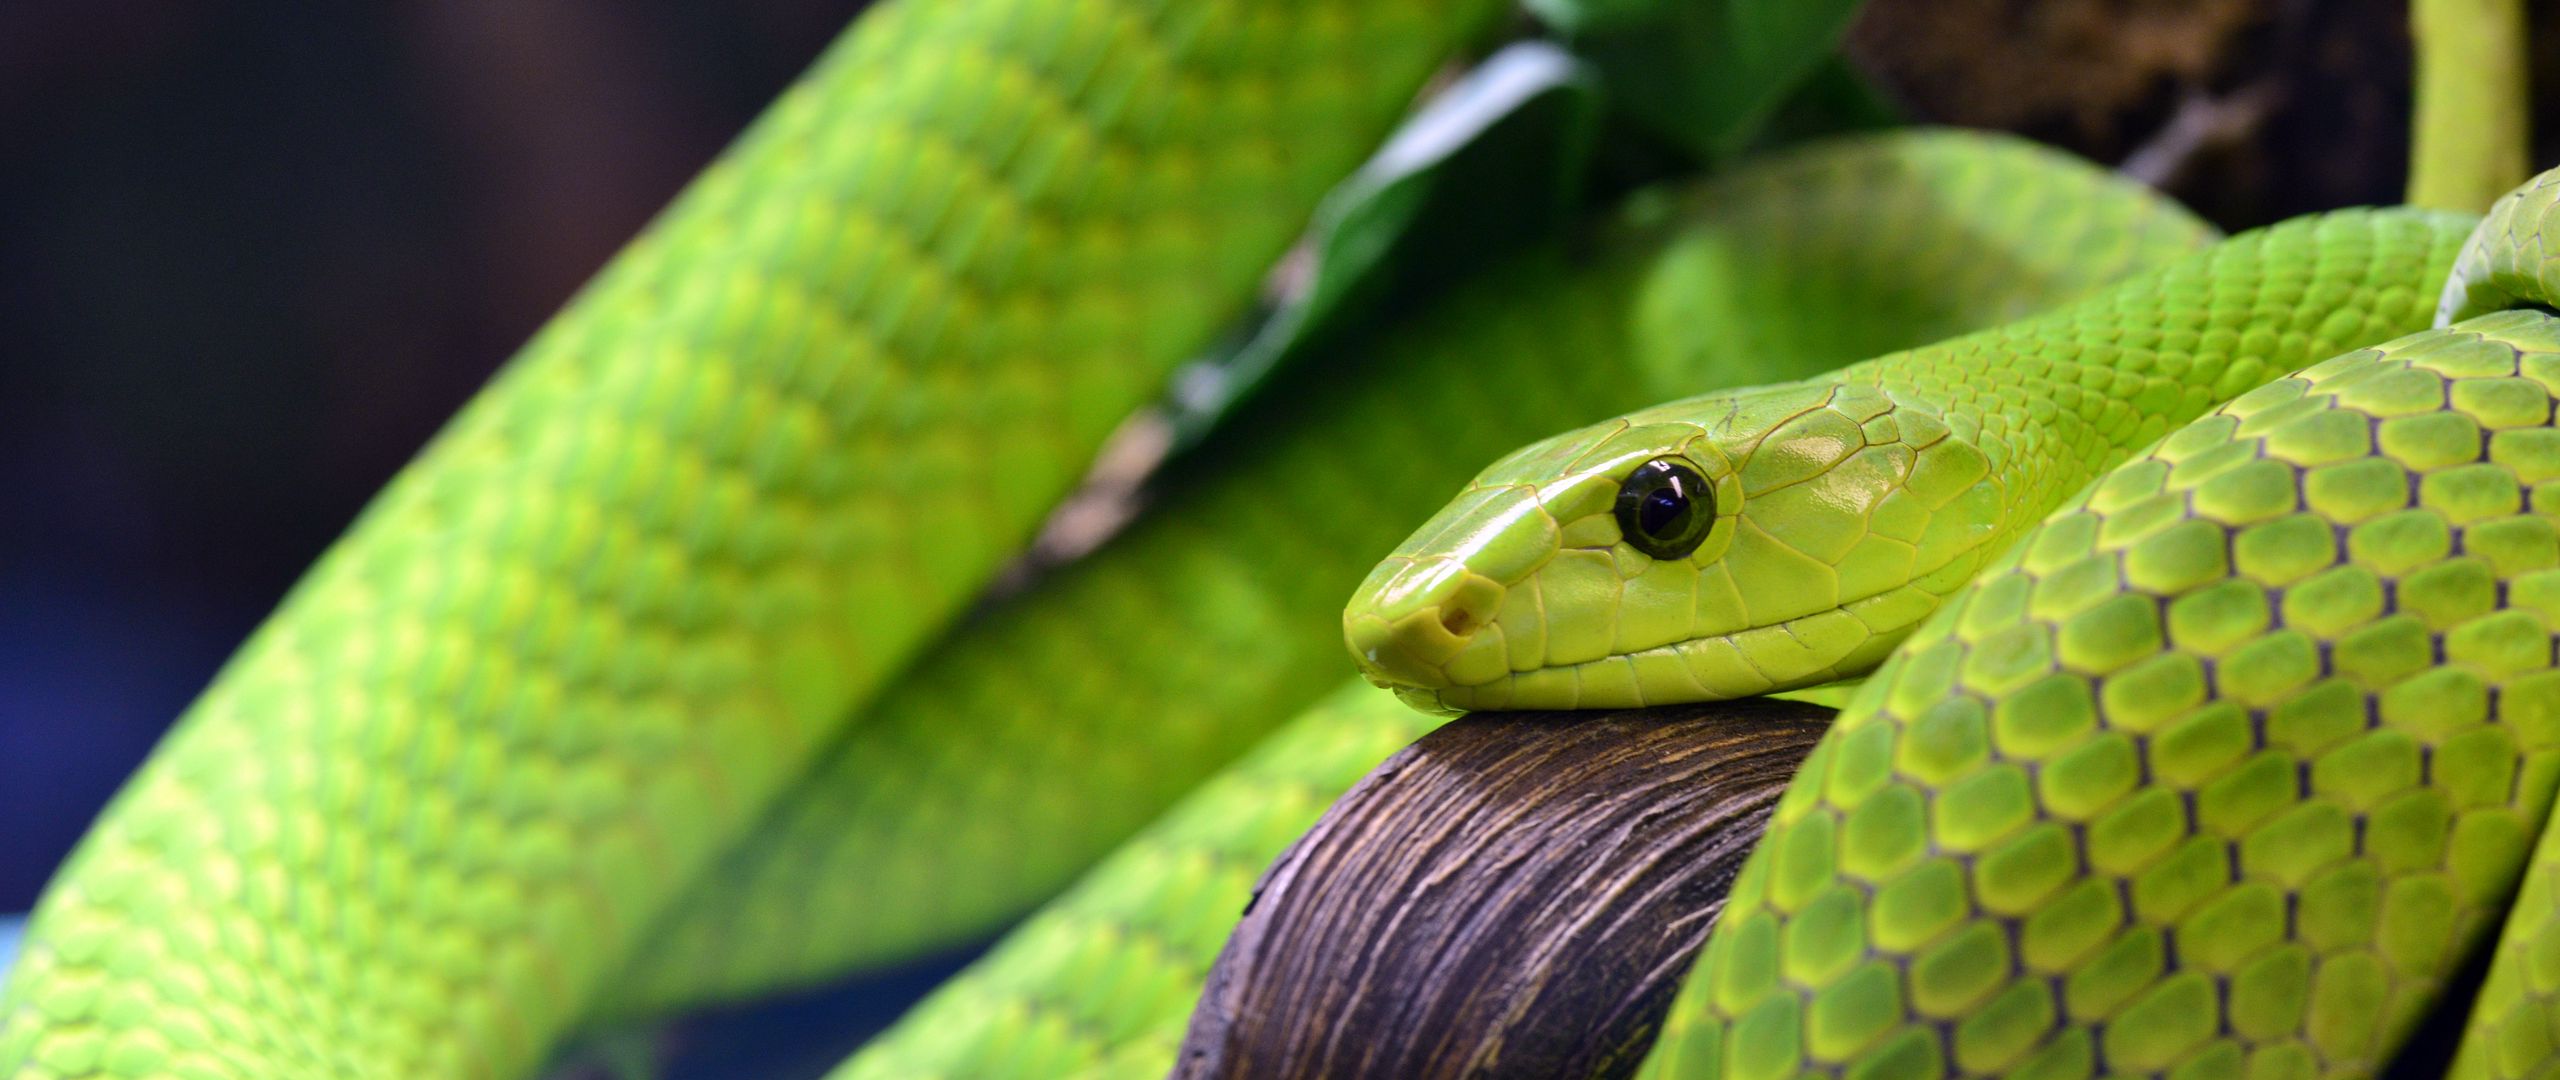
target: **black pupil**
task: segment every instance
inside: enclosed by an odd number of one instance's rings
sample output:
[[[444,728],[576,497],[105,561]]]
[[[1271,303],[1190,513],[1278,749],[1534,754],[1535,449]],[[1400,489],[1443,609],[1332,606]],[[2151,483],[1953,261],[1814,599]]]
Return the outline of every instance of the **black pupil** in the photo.
[[[1678,457],[1663,457],[1642,463],[1625,479],[1619,491],[1615,511],[1622,535],[1631,546],[1657,559],[1683,559],[1696,550],[1714,525],[1717,512],[1711,486],[1694,467]]]
[[[1675,484],[1654,489],[1645,499],[1639,520],[1643,532],[1654,537],[1667,533],[1691,504]]]

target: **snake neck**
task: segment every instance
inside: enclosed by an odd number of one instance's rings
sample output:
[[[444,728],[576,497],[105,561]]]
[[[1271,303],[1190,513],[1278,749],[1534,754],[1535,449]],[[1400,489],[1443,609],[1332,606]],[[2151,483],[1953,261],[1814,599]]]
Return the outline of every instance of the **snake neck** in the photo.
[[[2560,213],[2560,169],[2542,173],[2495,201],[2463,248],[2441,294],[2436,323],[2440,327],[2481,315],[2507,310],[2532,309],[2560,315],[2560,262],[2547,258],[2542,225]]]
[[[1985,552],[2002,550],[2073,494],[2146,447],[2243,393],[2339,352],[2426,327],[2430,281],[2442,279],[2467,219],[2407,211],[2350,211],[2295,220],[2242,236],[2154,275],[2049,314],[1853,366],[1838,375],[1839,382],[1872,386],[1905,413],[1928,415],[1980,458]]]
[[[2331,355],[2426,327],[2430,282],[2442,280],[2468,218],[2397,210],[2340,212],[2294,220],[2241,236],[2153,275],[2047,314],[1845,368],[1839,380],[1871,384],[1913,407],[1932,410],[1955,436],[1978,447],[2006,496],[2003,516],[2037,520],[2090,480],[2151,443],[2244,392]]]

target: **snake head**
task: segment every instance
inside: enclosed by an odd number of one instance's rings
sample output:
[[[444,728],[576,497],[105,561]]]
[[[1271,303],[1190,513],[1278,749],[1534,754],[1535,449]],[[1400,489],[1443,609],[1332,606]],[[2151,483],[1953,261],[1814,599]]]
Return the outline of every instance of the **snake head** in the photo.
[[[1344,614],[1346,641],[1367,678],[1427,710],[1624,707],[1730,698],[1816,685],[1867,671],[1977,568],[2001,521],[2001,483],[1980,450],[1927,406],[1860,383],[1801,383],[1677,401],[1535,443],[1494,463],[1374,569],[1355,592]]]

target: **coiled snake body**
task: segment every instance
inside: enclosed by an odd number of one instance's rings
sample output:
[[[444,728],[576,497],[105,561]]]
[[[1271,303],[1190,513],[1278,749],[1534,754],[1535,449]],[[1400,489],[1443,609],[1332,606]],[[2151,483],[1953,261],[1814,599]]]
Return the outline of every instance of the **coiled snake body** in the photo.
[[[531,346],[385,494],[228,667],[61,872],[0,1001],[0,1074],[22,1077],[522,1076],[582,1022],[805,980],[968,936],[1022,906],[1337,679],[1330,627],[1271,597],[1338,596],[1398,518],[1366,508],[1259,582],[1204,554],[1249,542],[1174,516],[977,623],[943,633],[1116,424],[1237,307],[1315,201],[1494,4],[891,1],[872,14]],[[2555,470],[2545,316],[2511,313],[2287,374],[2424,327],[2465,221],[2389,211],[2329,216],[2238,239],[2033,319],[1706,417],[1721,440],[1686,463],[1718,500],[1691,551],[1655,560],[1615,534],[1622,474],[1576,486],[1541,534],[1482,494],[1416,539],[1401,566],[1462,549],[1481,578],[1382,577],[1353,609],[1353,638],[1381,676],[1453,703],[1665,699],[1813,683],[1886,659],[1787,802],[1654,1063],[1730,1074],[2359,1069],[2380,1059],[2468,945],[2491,930],[2550,801]],[[1536,255],[1443,317],[1442,371],[1466,372],[1464,342],[1520,359],[1521,379],[1577,365],[1590,384],[1475,425],[1466,399],[1411,385],[1355,410],[1274,407],[1223,444],[1302,455],[1265,475],[1192,465],[1203,488],[1275,491],[1343,459],[1351,417],[1444,406],[1408,445],[1398,491],[1446,490],[1477,460],[1546,429],[1739,377],[1686,302],[1748,293],[1716,251],[1654,241],[1595,265]],[[1065,936],[1044,920],[850,1068],[855,1073],[1161,1071],[1150,1038],[1185,986],[1088,957],[1183,955],[1230,913],[1182,893],[1255,857],[1115,863],[1079,893],[1092,907],[1180,933]],[[1934,237],[1868,270],[1957,296],[1894,334],[1925,336],[2017,316],[2190,246],[2202,233],[2176,214],[2121,213],[2056,255],[1952,206],[1953,177],[2021,167],[2017,150],[1942,137],[1835,161],[1830,192],[1915,198],[1860,228],[1772,230],[1782,248]],[[2462,1062],[2483,1072],[2539,1066],[2542,920],[2518,905]],[[1198,583],[1197,623],[1303,651],[1267,684],[1239,685],[1193,631],[1130,662],[1092,645],[1095,620],[1191,610],[1149,591]],[[1151,755],[1142,713],[962,729],[1025,698],[1145,701],[1221,685],[1249,722],[1206,711]],[[1671,411],[1562,452],[1515,456],[1503,470],[1619,470],[1673,454]],[[1792,344],[1747,357],[1760,378],[1793,378],[1913,339],[1816,338],[1854,321],[1813,305]],[[1338,725],[1248,761],[1246,777],[1328,775],[1327,753],[1375,754]],[[1307,807],[1234,797],[1216,834],[1262,859]],[[2534,300],[2498,251],[2537,251],[2534,195],[2482,233],[2483,283]],[[1390,746],[1420,721],[1347,697],[1314,714]],[[1073,983],[1010,991],[1090,1015],[967,1009],[1012,971]],[[1021,791],[1057,798],[1047,824],[988,824]],[[1658,234],[1739,235],[1695,206],[1651,222]],[[2057,219],[2123,198],[2081,177]],[[1915,260],[1997,252],[1960,272],[1914,275]]]
[[[2531,1075],[2559,1068],[2548,1028],[2547,911],[2509,902],[2560,783],[2560,336],[2537,228],[2560,194],[2558,171],[2508,196],[2475,231],[2442,297],[2439,329],[2399,337],[2385,329],[2432,295],[2311,282],[2328,266],[2370,283],[2443,261],[2449,229],[2415,212],[2340,213],[2278,226],[2051,314],[1797,383],[1670,403],[1537,444],[1494,465],[1372,574],[1345,612],[1350,644],[1373,678],[1427,704],[1548,708],[1707,700],[1811,685],[1876,669],[1795,779],[1735,889],[1651,1063],[1659,1076],[2363,1076],[2384,1066],[2461,962],[2508,923],[2454,1070],[2461,1075]]]

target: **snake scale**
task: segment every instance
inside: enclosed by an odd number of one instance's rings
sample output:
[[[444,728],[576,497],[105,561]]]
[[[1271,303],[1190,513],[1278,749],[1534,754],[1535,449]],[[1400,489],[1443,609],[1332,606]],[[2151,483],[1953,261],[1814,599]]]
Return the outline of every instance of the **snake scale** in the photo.
[[[1508,444],[1704,385],[1783,380],[2052,305],[2202,240],[2194,224],[2114,190],[2011,147],[1957,136],[1905,137],[1759,174],[1764,191],[1636,206],[1615,252],[1546,251],[1497,270],[1296,398],[1280,394],[1171,473],[1174,506],[1028,593],[943,633],[1115,425],[1236,310],[1315,201],[1494,6],[892,0],[873,13],[552,325],[390,489],[229,666],[62,872],[0,1003],[0,1072],[19,1077],[525,1075],[578,1023],[805,981],[975,935],[1049,890],[1273,726],[1287,724],[847,1068],[859,1075],[1158,1073],[1243,882],[1341,783],[1430,722],[1373,690],[1340,690],[1303,597],[1338,597],[1428,499]],[[2382,1058],[2521,877],[2548,896],[2559,856],[2524,864],[2551,792],[2554,471],[2552,334],[2540,313],[2506,314],[2319,363],[2426,327],[2466,219],[2388,211],[2335,214],[2235,239],[2023,322],[1726,403],[1697,424],[1672,405],[1505,460],[1496,476],[1589,475],[1535,539],[1497,508],[1529,487],[1481,483],[1355,598],[1351,634],[1377,677],[1452,706],[1489,671],[1507,704],[1745,694],[1852,674],[1890,655],[1783,804],[1650,1067],[1672,1076],[2357,1072]],[[2517,906],[2460,1065],[2477,1075],[2530,1074],[2552,1041],[2543,913]],[[1718,501],[1690,552],[1654,560],[1616,535],[1626,469],[1675,455],[1677,427],[1717,432],[1686,465]],[[1257,557],[1178,510],[1194,497],[1249,537],[1372,478],[1342,446],[1404,430],[1395,485],[1256,579]],[[2547,193],[2505,205],[2474,260],[2505,297],[2545,296],[2501,236],[2533,237]],[[1268,640],[1287,658],[1167,728],[1163,763],[1142,750],[1159,720]],[[1080,632],[1167,609],[1178,621],[1148,662],[1102,659]],[[1494,360],[1571,384],[1485,411]],[[1825,478],[1913,485],[1918,508],[1866,505]],[[1671,655],[1682,680],[1654,690],[1632,653]],[[1700,567],[1672,618],[1661,586],[1683,560]],[[2241,554],[2248,529],[2287,573],[2261,578]],[[2332,430],[2353,413],[2369,434],[2351,461]],[[1803,218],[1716,211],[1819,201]],[[1031,791],[1048,813],[990,809]]]

